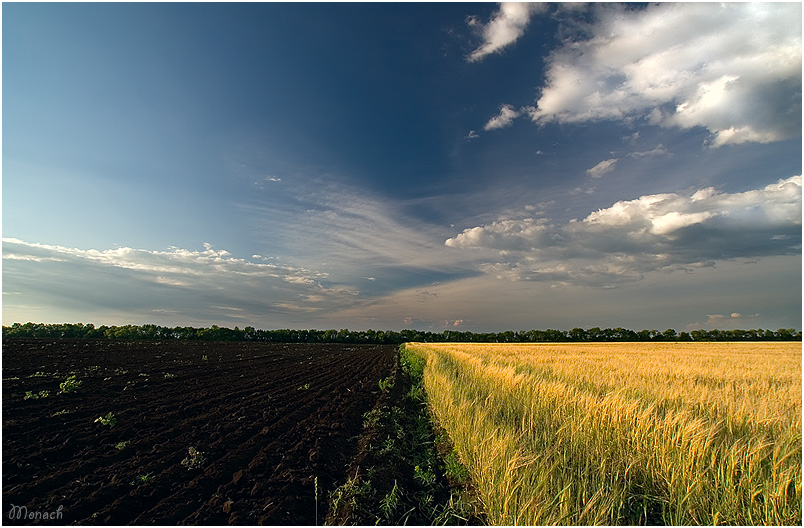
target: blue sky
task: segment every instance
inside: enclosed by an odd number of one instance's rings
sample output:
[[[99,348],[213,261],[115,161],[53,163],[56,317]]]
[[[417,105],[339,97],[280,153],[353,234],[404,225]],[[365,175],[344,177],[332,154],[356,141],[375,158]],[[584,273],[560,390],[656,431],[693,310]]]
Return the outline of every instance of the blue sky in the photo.
[[[3,177],[3,324],[32,321],[316,328],[470,330],[591,327],[666,328],[801,328],[801,4],[784,4],[446,4],[9,4],[2,5]]]

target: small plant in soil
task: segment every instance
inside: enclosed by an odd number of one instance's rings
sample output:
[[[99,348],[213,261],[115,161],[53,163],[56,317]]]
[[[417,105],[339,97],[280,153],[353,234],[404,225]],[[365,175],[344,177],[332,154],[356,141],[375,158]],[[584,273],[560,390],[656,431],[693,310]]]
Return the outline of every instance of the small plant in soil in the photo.
[[[24,400],[35,399],[46,398],[50,396],[50,392],[46,390],[43,390],[38,393],[34,393],[31,391],[26,391],[24,398]]]
[[[147,474],[137,476],[131,483],[133,485],[137,486],[146,484],[150,482],[154,479],[153,475],[151,473],[147,473]]]
[[[117,424],[117,419],[113,413],[109,412],[106,416],[101,416],[94,420],[95,423],[101,422],[100,423],[105,426],[113,427]]]
[[[390,376],[386,378],[379,380],[378,384],[381,391],[385,392],[393,388],[393,378]]]
[[[60,384],[60,389],[61,393],[71,393],[76,392],[80,388],[83,383],[82,381],[76,379],[76,375],[73,374]]]
[[[428,468],[423,468],[419,465],[414,466],[414,478],[424,485],[433,485],[436,481],[436,477],[434,473]]]
[[[305,384],[297,388],[297,390],[301,391],[305,391],[310,389],[310,384],[308,383]]]
[[[400,501],[401,491],[395,478],[393,488],[388,493],[380,502],[380,507],[386,518],[390,518],[395,511]]]
[[[126,450],[125,449],[129,446],[131,442],[129,441],[121,441],[115,445],[115,448],[120,451]]]
[[[182,460],[181,464],[189,469],[194,469],[202,466],[205,461],[204,453],[191,446],[188,449],[188,456]]]

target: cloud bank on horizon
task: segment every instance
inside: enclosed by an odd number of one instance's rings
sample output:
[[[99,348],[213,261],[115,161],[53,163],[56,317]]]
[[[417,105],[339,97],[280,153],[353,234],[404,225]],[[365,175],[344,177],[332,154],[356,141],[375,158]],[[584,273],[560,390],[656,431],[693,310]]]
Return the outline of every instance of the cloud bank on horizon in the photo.
[[[255,5],[4,6],[4,50],[3,321],[252,325],[257,327],[400,328],[494,330],[582,326],[695,329],[705,327],[797,327],[801,325],[801,4],[562,4],[504,3],[432,5],[329,5],[325,6]],[[210,30],[229,36],[223,49],[207,42]],[[179,37],[200,47],[174,46],[167,56],[161,50]],[[63,77],[65,56],[83,65]],[[145,27],[153,36],[147,43],[137,37]],[[131,49],[126,34],[140,43]]]
[[[671,193],[643,196],[633,200],[617,202],[610,207],[593,212],[578,222],[574,219],[564,225],[555,225],[547,218],[522,217],[500,219],[489,224],[468,229],[444,242],[448,247],[487,249],[498,251],[496,262],[483,263],[483,271],[514,280],[538,280],[584,284],[595,287],[606,287],[625,281],[641,280],[645,273],[696,269],[726,259],[801,254],[801,176],[795,176],[760,189],[736,194],[719,193],[712,187],[698,190],[688,196]]]

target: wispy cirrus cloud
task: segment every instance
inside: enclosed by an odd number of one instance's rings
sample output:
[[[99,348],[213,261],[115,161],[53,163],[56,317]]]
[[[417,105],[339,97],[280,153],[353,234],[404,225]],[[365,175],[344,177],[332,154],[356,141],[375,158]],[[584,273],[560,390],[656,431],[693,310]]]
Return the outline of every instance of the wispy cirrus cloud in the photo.
[[[609,207],[591,213],[581,220],[558,225],[545,218],[526,217],[502,219],[466,230],[446,240],[445,245],[452,248],[484,250],[479,267],[483,272],[505,278],[563,282],[593,286],[608,286],[638,280],[649,271],[691,270],[714,265],[718,260],[794,254],[801,252],[801,176],[795,176],[761,188],[741,193],[719,193],[713,188],[700,189],[686,194],[674,193],[656,194],[618,202]]]
[[[596,6],[596,22],[583,25],[583,35],[568,41],[549,55],[546,79],[536,106],[527,109],[535,123],[575,123],[598,120],[643,120],[655,125],[682,128],[704,127],[711,132],[710,147],[751,142],[766,143],[801,136],[801,4],[755,4],[667,3],[634,9],[612,4]]]
[[[273,206],[246,206],[254,211],[260,224],[273,234],[277,227],[281,227],[280,237],[286,250],[308,262],[327,262],[327,268],[331,274],[361,278],[375,275],[372,270],[399,267],[427,270],[444,269],[450,260],[442,252],[441,236],[445,230],[404,213],[405,203],[378,196],[365,189],[358,189],[331,175],[324,179],[315,178],[291,190],[288,199],[294,204],[276,210]]]
[[[672,155],[662,144],[658,144],[654,149],[647,151],[636,151],[630,152],[625,156],[635,159],[639,159],[647,157],[662,156],[670,156]]]

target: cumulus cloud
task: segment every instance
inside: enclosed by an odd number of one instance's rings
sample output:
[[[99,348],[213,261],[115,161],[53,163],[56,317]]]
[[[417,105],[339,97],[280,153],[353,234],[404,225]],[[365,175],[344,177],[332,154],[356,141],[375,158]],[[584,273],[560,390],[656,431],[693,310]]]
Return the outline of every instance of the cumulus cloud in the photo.
[[[601,178],[605,174],[613,171],[618,160],[617,158],[612,158],[600,162],[593,167],[586,170],[587,175],[588,175],[592,178]]]
[[[768,143],[801,135],[801,79],[802,50],[801,5],[795,3],[731,4],[695,3],[649,5],[643,9],[628,9],[620,5],[604,4],[596,7],[597,21],[586,26],[582,38],[570,39],[547,58],[546,80],[536,106],[527,108],[531,118],[538,123],[575,123],[594,120],[645,120],[654,125],[683,128],[704,127],[711,132],[709,147],[750,142]]]
[[[487,225],[466,229],[460,234],[455,237],[448,239],[445,243],[448,247],[459,248],[478,247],[491,248],[504,251],[528,251],[538,246],[545,246],[549,241],[545,238],[554,234],[554,230],[548,219],[523,218],[521,219],[502,219]]]
[[[469,26],[480,27],[483,37],[483,42],[478,48],[471,52],[467,58],[468,62],[478,62],[490,54],[499,52],[522,36],[533,14],[546,10],[546,4],[536,3],[503,2],[486,25],[480,24],[474,16],[469,19]]]
[[[472,248],[490,251],[480,270],[501,278],[558,281],[603,286],[639,280],[645,272],[657,270],[672,271],[711,267],[719,260],[797,254],[801,252],[801,176],[795,176],[757,189],[741,193],[721,193],[713,188],[700,189],[693,192],[656,194],[617,202],[611,206],[591,213],[581,220],[573,220],[565,224],[556,224],[545,218],[504,218],[484,225],[466,229],[460,234],[446,240],[445,245],[452,248]]]
[[[499,114],[490,119],[484,126],[484,130],[486,131],[504,128],[510,126],[515,118],[516,118],[521,114],[511,104],[503,104],[500,108]]]

